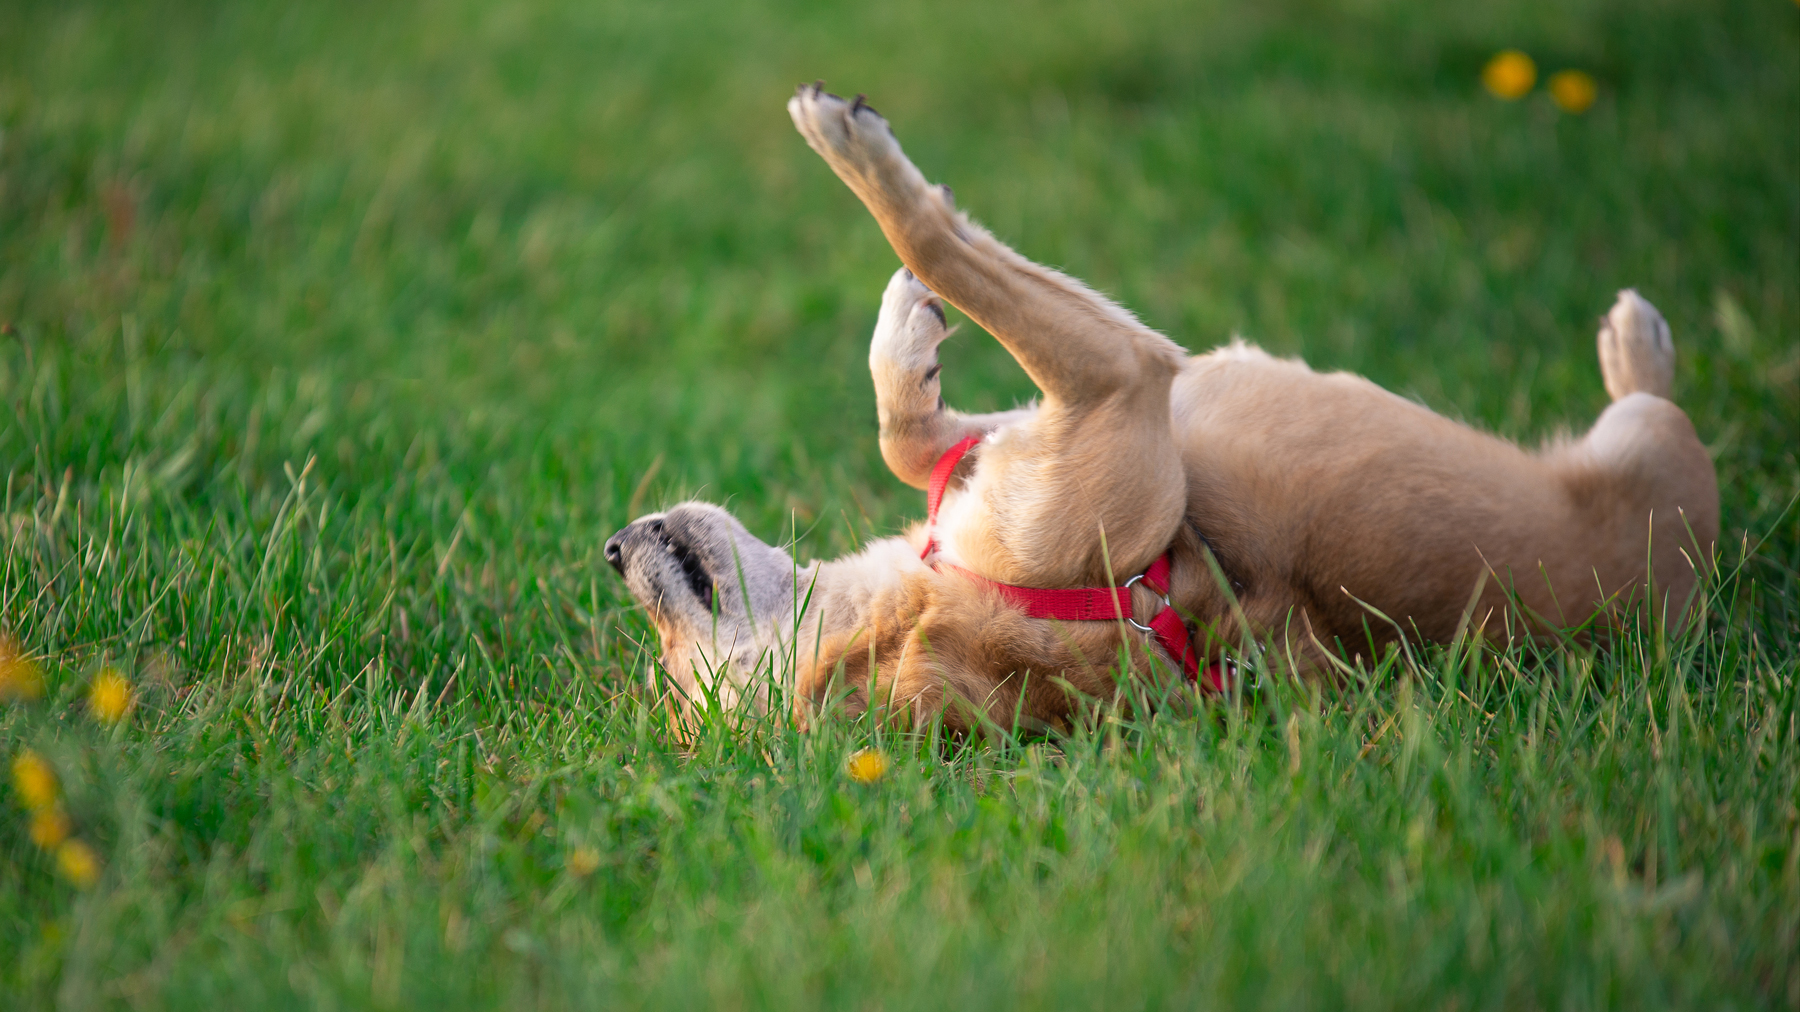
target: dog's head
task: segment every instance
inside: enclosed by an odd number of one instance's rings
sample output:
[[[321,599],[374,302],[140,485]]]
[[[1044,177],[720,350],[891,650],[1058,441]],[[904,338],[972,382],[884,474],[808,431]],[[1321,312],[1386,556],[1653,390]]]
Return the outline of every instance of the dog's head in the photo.
[[[636,520],[610,538],[603,547],[606,559],[621,573],[633,597],[643,606],[662,639],[664,667],[691,696],[704,683],[729,706],[763,695],[752,683],[759,673],[767,675],[774,651],[779,649],[784,620],[792,627],[796,568],[790,555],[757,539],[725,509],[703,502],[686,502]]]

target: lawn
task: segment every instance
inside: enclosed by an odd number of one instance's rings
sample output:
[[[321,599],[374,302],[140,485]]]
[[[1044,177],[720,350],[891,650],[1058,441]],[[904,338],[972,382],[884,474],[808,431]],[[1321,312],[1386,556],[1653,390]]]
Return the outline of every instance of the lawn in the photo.
[[[0,11],[0,457],[4,473],[0,758],[15,771],[0,788],[0,1004],[8,1008],[1667,1008],[1800,1008],[1800,7],[1785,0],[1592,0],[1479,6],[1351,0],[908,3],[105,3],[8,0]],[[797,82],[869,94],[927,174],[1022,252],[1086,278],[1195,351],[1240,334],[1322,369],[1351,369],[1452,416],[1529,443],[1586,425],[1605,404],[1592,332],[1619,287],[1636,286],[1668,316],[1680,353],[1675,393],[1717,460],[1725,526],[1704,623],[1684,632],[1637,627],[1610,643],[1408,644],[1339,689],[1267,683],[1238,701],[1095,713],[1073,736],[949,742],[839,720],[800,734],[781,718],[714,716],[683,742],[654,698],[654,635],[599,551],[632,515],[693,495],[728,504],[761,537],[829,557],[920,517],[924,504],[881,465],[865,353],[882,286],[897,262],[865,211],[794,133],[782,106]],[[1020,370],[969,325],[946,347],[946,395],[965,410],[1000,409],[1032,394]],[[1591,110],[1563,113],[1542,87],[1511,103],[1481,89],[1485,61],[1507,46],[1598,81]],[[874,784],[848,777],[846,757],[872,745],[893,761]]]

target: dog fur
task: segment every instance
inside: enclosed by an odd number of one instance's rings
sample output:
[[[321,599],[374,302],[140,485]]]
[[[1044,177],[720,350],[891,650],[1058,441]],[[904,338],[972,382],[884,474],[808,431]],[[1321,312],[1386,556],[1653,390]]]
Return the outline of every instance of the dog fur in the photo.
[[[1623,291],[1601,325],[1598,351],[1612,403],[1584,436],[1531,451],[1452,421],[1350,374],[1320,374],[1240,342],[1194,357],[1079,281],[1025,259],[958,212],[948,189],[927,184],[872,107],[803,86],[787,107],[802,136],[869,208],[904,265],[885,291],[870,353],[884,459],[901,479],[922,489],[943,452],[970,434],[982,440],[955,473],[933,531],[922,524],[846,558],[801,566],[717,507],[692,501],[635,521],[608,541],[605,551],[661,635],[664,669],[691,700],[708,691],[726,705],[766,706],[778,685],[806,712],[828,701],[855,712],[879,702],[921,721],[941,713],[953,728],[994,721],[1060,726],[1080,696],[1112,696],[1123,645],[1131,677],[1174,676],[1152,640],[1122,623],[1033,620],[975,581],[919,559],[932,536],[941,559],[998,582],[1048,589],[1118,584],[1172,550],[1171,602],[1190,622],[1207,657],[1267,644],[1302,675],[1326,675],[1345,654],[1378,650],[1401,635],[1442,642],[1468,626],[1488,633],[1608,627],[1635,606],[1677,625],[1690,613],[1719,532],[1715,470],[1686,415],[1670,400],[1674,350],[1664,318],[1634,291]],[[1033,407],[967,416],[943,404],[937,347],[948,333],[941,305],[948,301],[989,332],[1019,361],[1043,395]],[[1135,615],[1148,617],[1162,602],[1141,584],[1133,590]]]

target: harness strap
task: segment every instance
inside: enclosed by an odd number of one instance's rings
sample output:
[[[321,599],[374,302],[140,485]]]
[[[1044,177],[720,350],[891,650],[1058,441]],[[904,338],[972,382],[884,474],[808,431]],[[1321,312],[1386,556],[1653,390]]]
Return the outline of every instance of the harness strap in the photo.
[[[1229,690],[1231,675],[1226,663],[1214,663],[1201,670],[1199,652],[1194,650],[1186,625],[1168,598],[1173,554],[1166,551],[1142,574],[1117,587],[1054,589],[1030,588],[993,581],[954,564],[931,559],[938,547],[933,529],[920,556],[935,569],[952,571],[991,589],[1031,617],[1067,621],[1122,621],[1154,635],[1167,654],[1180,665],[1188,678],[1209,692],[1223,693]],[[948,449],[934,465],[927,488],[928,523],[935,528],[940,505],[951,476],[963,457],[981,440],[971,435]],[[1163,608],[1145,625],[1134,620],[1130,586],[1139,581],[1163,598]]]
[[[940,561],[932,565],[935,570],[955,572],[974,582],[994,590],[1009,602],[1036,618],[1048,618],[1066,621],[1117,621],[1131,618],[1132,606],[1129,589],[1125,587],[1050,589],[1029,588],[994,581],[952,563]]]
[[[980,443],[979,437],[971,435],[948,449],[939,459],[934,466],[929,479],[927,491],[928,522],[931,526],[927,542],[921,553],[921,558],[928,562],[937,549],[934,530],[940,505],[949,481],[956,467],[969,450]]]

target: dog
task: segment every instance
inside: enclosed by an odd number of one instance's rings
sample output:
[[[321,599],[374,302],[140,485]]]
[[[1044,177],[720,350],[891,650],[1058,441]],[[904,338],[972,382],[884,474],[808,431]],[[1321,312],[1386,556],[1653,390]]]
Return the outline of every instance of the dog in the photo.
[[[1023,258],[957,210],[950,189],[928,184],[874,108],[804,85],[787,105],[799,133],[868,207],[903,264],[885,289],[870,351],[884,461],[902,481],[929,491],[929,520],[845,558],[800,565],[715,505],[689,501],[633,521],[603,548],[661,637],[661,666],[686,699],[760,708],[788,698],[802,721],[826,703],[855,714],[875,705],[915,722],[941,718],[947,726],[1066,726],[1081,698],[1115,698],[1123,678],[1186,678],[1213,692],[1232,689],[1236,658],[1251,649],[1305,677],[1331,677],[1403,637],[1446,642],[1466,629],[1490,638],[1566,630],[1603,634],[1636,608],[1677,626],[1693,612],[1719,533],[1715,468],[1687,416],[1670,399],[1675,351],[1663,316],[1635,291],[1622,291],[1598,330],[1599,356],[1611,402],[1584,437],[1557,440],[1534,452],[1445,418],[1352,374],[1322,374],[1239,341],[1195,357],[1079,281]],[[990,414],[962,414],[943,402],[937,348],[947,335],[946,301],[995,337],[1019,362],[1043,396],[1032,406]]]

